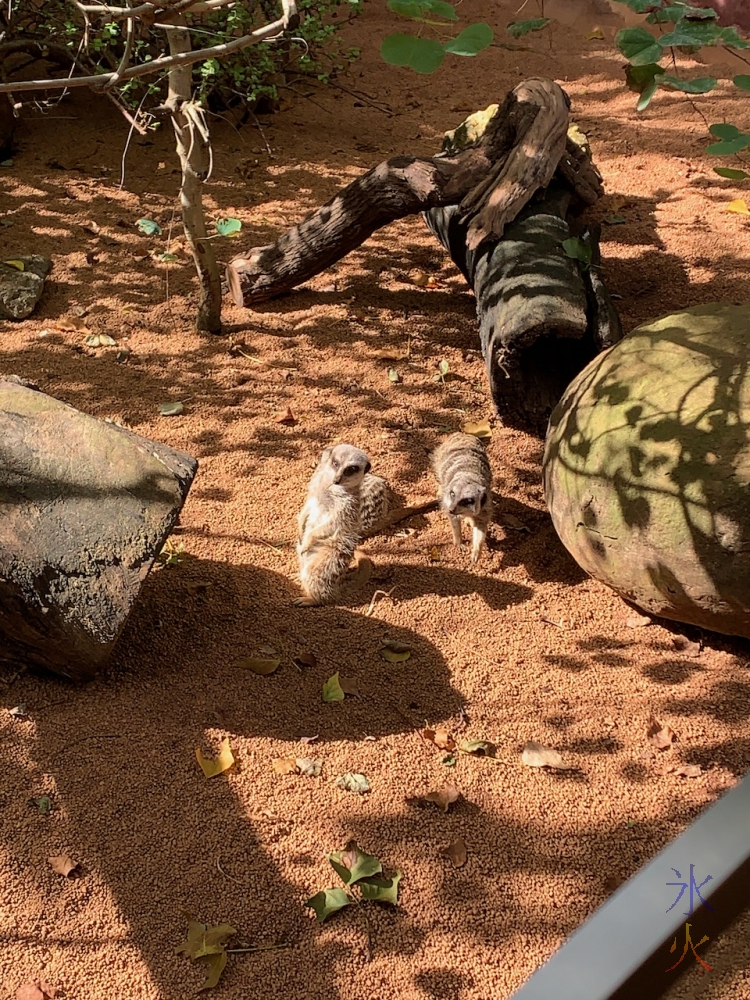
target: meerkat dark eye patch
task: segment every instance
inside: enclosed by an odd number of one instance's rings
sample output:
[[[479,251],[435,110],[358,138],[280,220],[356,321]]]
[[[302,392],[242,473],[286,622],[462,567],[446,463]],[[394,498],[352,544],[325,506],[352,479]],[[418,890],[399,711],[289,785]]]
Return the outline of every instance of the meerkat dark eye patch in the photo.
[[[352,476],[357,474],[360,470],[358,465],[349,465],[344,470],[344,475],[348,476]]]

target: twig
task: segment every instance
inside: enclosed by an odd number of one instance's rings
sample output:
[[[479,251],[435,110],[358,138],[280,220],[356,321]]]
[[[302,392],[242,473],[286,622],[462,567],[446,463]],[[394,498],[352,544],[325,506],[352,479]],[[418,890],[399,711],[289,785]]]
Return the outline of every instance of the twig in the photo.
[[[225,872],[222,868],[220,864],[220,860],[221,859],[217,858],[216,863],[217,868],[221,874],[228,879],[232,881],[241,886],[248,884],[244,883],[232,876]]]
[[[261,945],[251,946],[243,948],[229,948],[225,949],[227,954],[250,953],[263,951],[280,950],[291,948],[292,942],[280,942]]]
[[[389,117],[393,117],[394,113],[391,107],[384,102],[377,102],[370,98],[362,92],[356,92],[336,82],[329,80],[327,86],[331,86],[344,92],[354,97],[358,100],[361,100],[373,108],[385,114]]]
[[[132,53],[135,34],[135,21],[133,17],[127,18],[127,30],[125,48],[119,64],[115,71],[113,79],[105,86],[104,90],[107,91],[115,87],[120,81],[125,70],[127,69]]]
[[[368,609],[365,613],[365,617],[371,616],[374,610],[375,603],[377,596],[385,596],[390,597],[393,592],[396,588],[395,586],[388,591],[382,590],[376,590],[373,595]]]
[[[119,186],[119,190],[123,189],[125,177],[125,164],[126,158],[132,137],[133,131],[140,128],[137,124],[137,117],[147,96],[148,90],[143,96],[136,112],[136,117],[131,119],[131,126],[123,151],[121,162],[121,177]],[[145,134],[146,129],[143,129],[141,134]],[[114,93],[108,96],[114,97]]]
[[[236,38],[229,42],[206,48],[193,50],[159,58],[147,63],[128,67],[121,75],[121,81],[152,74],[177,66],[187,66],[212,58],[219,58],[240,50],[258,42],[280,35],[284,31],[285,19],[283,18],[266,25],[249,34]],[[0,84],[0,92],[57,89],[65,89],[86,86],[96,90],[108,84],[115,76],[115,72],[89,76],[71,77],[63,79],[44,79]]]

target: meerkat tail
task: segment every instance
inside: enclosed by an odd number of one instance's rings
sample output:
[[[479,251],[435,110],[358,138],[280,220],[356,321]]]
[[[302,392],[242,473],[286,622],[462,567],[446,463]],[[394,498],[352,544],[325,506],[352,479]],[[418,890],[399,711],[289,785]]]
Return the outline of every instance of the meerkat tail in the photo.
[[[362,537],[371,537],[408,518],[414,516],[429,513],[438,509],[440,505],[440,500],[432,500],[419,505],[400,508],[388,511],[381,519],[372,524],[370,528]]]

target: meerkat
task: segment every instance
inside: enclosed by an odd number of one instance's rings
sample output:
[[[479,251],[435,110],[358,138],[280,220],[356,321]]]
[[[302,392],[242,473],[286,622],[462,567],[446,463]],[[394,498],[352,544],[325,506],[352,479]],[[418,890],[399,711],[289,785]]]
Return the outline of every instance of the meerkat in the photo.
[[[438,481],[440,503],[449,516],[454,542],[458,548],[462,547],[461,519],[466,517],[472,529],[471,562],[476,563],[484,546],[492,509],[492,474],[484,445],[474,436],[458,432],[452,434],[438,446],[431,456],[432,467]]]
[[[314,606],[330,602],[336,595],[339,585],[350,565],[362,533],[363,502],[362,488],[372,466],[366,453],[348,444],[339,444],[324,450],[309,484],[307,498],[298,518],[298,533],[297,550],[301,580],[304,595],[293,602],[298,606]],[[368,517],[376,509],[377,484],[371,484],[366,492]],[[372,480],[383,481],[373,475]]]

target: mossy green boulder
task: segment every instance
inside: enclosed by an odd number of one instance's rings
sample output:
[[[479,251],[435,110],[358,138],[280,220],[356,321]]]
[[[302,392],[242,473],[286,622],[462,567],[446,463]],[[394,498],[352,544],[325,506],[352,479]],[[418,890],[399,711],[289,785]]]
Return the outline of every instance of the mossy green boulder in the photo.
[[[551,417],[544,457],[545,498],[560,539],[582,568],[649,613],[727,633],[750,637],[750,306],[708,304],[668,316],[637,329],[588,365],[569,387]]]

